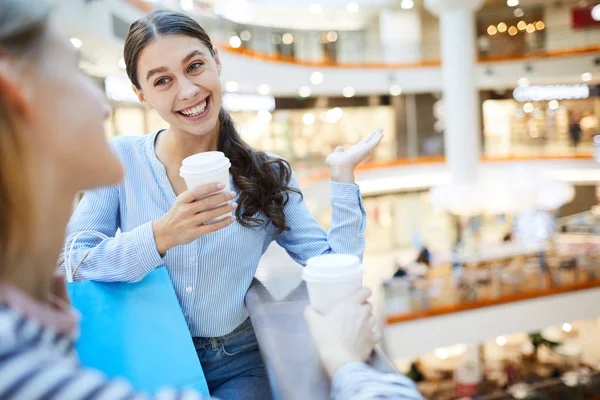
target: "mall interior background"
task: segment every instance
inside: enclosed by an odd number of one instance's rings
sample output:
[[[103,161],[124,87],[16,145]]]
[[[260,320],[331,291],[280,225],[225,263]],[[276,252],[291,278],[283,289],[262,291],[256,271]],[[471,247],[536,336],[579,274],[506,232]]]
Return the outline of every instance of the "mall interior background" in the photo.
[[[450,171],[444,163],[447,116],[444,102],[439,19],[421,0],[153,0],[57,0],[59,24],[81,55],[81,67],[104,90],[113,112],[106,124],[107,138],[119,135],[142,135],[167,127],[156,113],[139,105],[124,71],[122,44],[132,20],[155,8],[171,8],[192,14],[208,31],[219,50],[224,66],[224,106],[230,111],[244,139],[254,147],[288,158],[302,183],[309,206],[324,229],[329,225],[330,207],[322,201],[328,190],[324,159],[336,146],[352,144],[376,128],[384,128],[384,140],[357,176],[368,217],[365,283],[374,289],[374,300],[386,330],[385,349],[398,368],[416,378],[427,399],[457,398],[468,382],[476,381],[482,394],[501,393],[507,388],[527,396],[558,392],[582,396],[600,387],[595,379],[600,367],[600,311],[589,307],[595,295],[599,247],[597,184],[600,174],[595,158],[594,138],[600,133],[600,6],[593,0],[485,0],[473,13],[475,30],[474,67],[477,96],[479,154],[482,169],[493,177],[497,170],[519,175],[520,168],[531,169],[573,187],[570,200],[552,210],[534,210],[457,216],[432,201],[429,188],[448,182]],[[479,308],[492,301],[502,309],[499,318],[513,319],[513,314],[530,312],[503,298],[531,292],[542,302],[559,292],[595,287],[593,291],[577,292],[580,303],[564,303],[549,320],[532,311],[528,323],[512,323],[477,334],[464,334],[477,329],[457,315],[462,303]],[[282,296],[300,283],[299,269],[280,248],[273,247],[264,258],[258,275],[276,282]],[[402,286],[389,281],[399,267],[410,265],[424,245],[432,255],[431,266],[414,280],[402,298]],[[447,329],[447,337],[419,336],[419,353],[402,351],[399,345],[410,337],[413,323],[426,330]],[[535,224],[550,232],[534,242],[518,231]],[[460,238],[467,238],[471,246],[458,256],[452,252]],[[546,249],[547,261],[538,261],[540,245]],[[508,233],[520,239],[505,240]],[[551,278],[543,274],[555,270]]]

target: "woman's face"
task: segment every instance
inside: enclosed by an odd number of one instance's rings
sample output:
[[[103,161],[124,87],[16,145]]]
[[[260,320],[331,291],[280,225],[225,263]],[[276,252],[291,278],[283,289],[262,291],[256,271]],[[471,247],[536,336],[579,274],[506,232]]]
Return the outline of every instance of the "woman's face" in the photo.
[[[69,42],[53,28],[48,28],[38,48],[32,54],[16,60],[8,60],[8,68],[0,72],[0,81],[10,104],[17,104],[19,112],[18,122],[25,134],[31,136],[29,142],[33,148],[32,154],[35,158],[37,174],[43,181],[37,184],[38,189],[51,190],[60,190],[73,194],[81,190],[118,183],[122,176],[122,167],[106,141],[103,126],[109,112],[101,92],[87,76],[78,69],[78,57]],[[36,193],[36,196],[50,195],[50,193]]]
[[[218,55],[213,56],[207,46],[198,39],[182,35],[170,35],[159,37],[149,43],[138,57],[138,79],[141,89],[134,88],[141,102],[158,113],[173,128],[195,135],[205,135],[215,131],[222,100],[220,77],[221,66]]]

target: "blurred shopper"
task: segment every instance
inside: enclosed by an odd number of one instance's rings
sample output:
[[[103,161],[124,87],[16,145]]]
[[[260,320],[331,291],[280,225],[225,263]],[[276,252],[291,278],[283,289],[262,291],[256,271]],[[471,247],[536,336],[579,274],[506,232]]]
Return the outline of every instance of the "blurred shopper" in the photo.
[[[421,279],[426,277],[427,272],[431,266],[430,257],[430,252],[424,245],[420,250],[417,257],[414,261],[410,263],[405,266],[399,266],[397,270],[394,275],[395,278],[400,277],[405,277]]]
[[[581,125],[580,123],[581,119],[577,113],[573,113],[570,119],[569,126],[569,134],[572,146],[576,152],[578,146],[581,139],[582,133]]]
[[[255,335],[244,304],[245,295],[255,274],[261,256],[273,240],[284,247],[296,262],[304,265],[310,257],[330,253],[346,253],[362,257],[365,245],[364,232],[366,220],[358,186],[354,183],[354,168],[369,155],[383,137],[381,131],[374,132],[364,140],[346,150],[340,147],[326,159],[331,171],[331,201],[333,208],[331,229],[327,235],[311,215],[304,201],[297,181],[287,161],[252,148],[241,139],[230,116],[222,107],[221,60],[207,33],[195,20],[186,15],[159,9],[133,23],[125,43],[124,57],[129,77],[142,105],[154,109],[171,127],[155,132],[144,137],[117,137],[112,143],[125,169],[125,179],[121,184],[86,192],[68,227],[68,234],[92,230],[110,236],[105,240],[83,236],[76,242],[73,257],[76,263],[85,258],[76,278],[99,281],[138,281],[155,268],[166,266],[190,329],[211,393],[226,399],[270,399],[270,389]],[[233,192],[214,194],[222,189],[214,186],[189,189],[179,173],[183,158],[206,151],[222,151],[231,162],[230,174]],[[210,222],[235,210],[235,216]]]
[[[48,24],[50,10],[39,0],[0,0],[0,329],[0,399],[46,400],[149,399],[147,395],[134,394],[127,382],[108,380],[99,372],[82,368],[73,349],[78,322],[68,303],[63,278],[54,276],[55,261],[59,253],[73,198],[78,191],[101,185],[116,184],[122,177],[122,169],[104,139],[103,124],[106,114],[101,94],[78,68],[77,56],[66,39]],[[402,376],[378,374],[363,364],[379,337],[374,331],[370,306],[365,304],[370,292],[363,288],[324,317],[309,309],[307,317],[325,367],[333,378],[333,396],[337,399],[421,399],[410,380]],[[164,390],[158,399],[200,399],[194,392],[179,393],[174,390]]]

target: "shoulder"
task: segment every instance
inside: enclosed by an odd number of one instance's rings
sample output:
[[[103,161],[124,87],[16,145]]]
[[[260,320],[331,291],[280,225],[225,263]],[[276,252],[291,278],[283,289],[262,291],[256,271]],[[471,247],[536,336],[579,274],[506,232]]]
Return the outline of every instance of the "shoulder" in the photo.
[[[148,143],[153,141],[157,133],[151,133],[143,136],[134,136],[120,135],[110,139],[109,143],[114,151],[120,159],[122,163],[126,164],[131,161],[143,159],[147,158],[147,149],[152,144]]]
[[[155,136],[152,134],[142,136],[135,136],[121,135],[114,137],[109,140],[110,145],[115,151],[120,152],[141,148],[143,148],[150,136]]]
[[[285,158],[277,154],[264,152],[265,161],[270,164],[272,168],[279,172],[283,166],[286,170],[291,174],[295,173],[294,172],[288,160]]]

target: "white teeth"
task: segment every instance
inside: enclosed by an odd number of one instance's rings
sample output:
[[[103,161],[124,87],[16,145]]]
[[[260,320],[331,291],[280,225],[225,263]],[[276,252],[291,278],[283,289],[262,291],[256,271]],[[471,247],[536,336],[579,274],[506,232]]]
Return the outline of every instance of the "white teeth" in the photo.
[[[194,117],[199,115],[203,112],[205,111],[207,103],[206,100],[199,105],[193,108],[189,109],[181,110],[181,113],[187,116],[189,116]]]

